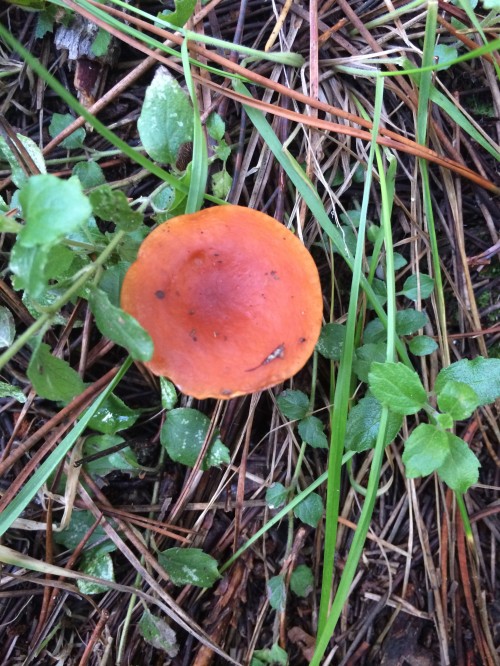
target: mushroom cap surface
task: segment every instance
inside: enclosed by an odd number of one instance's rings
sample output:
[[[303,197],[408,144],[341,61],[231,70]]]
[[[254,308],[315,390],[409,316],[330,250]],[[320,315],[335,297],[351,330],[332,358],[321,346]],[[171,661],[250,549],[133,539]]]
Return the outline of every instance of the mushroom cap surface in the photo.
[[[210,397],[226,399],[271,387],[296,374],[311,356],[319,336],[322,320],[322,294],[317,268],[307,249],[287,228],[268,215],[241,206],[223,205],[176,217],[154,229],[141,245],[137,259],[127,271],[121,291],[121,307],[136,318],[152,337],[154,344],[153,358],[145,364],[154,374],[167,377],[185,394],[201,399]]]

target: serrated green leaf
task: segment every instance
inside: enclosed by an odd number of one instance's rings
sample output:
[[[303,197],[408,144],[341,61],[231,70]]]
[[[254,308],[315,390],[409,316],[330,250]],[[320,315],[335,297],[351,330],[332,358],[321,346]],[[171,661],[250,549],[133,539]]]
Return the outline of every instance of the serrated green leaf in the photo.
[[[87,162],[80,162],[75,165],[72,171],[72,174],[77,177],[80,181],[82,188],[87,189],[93,188],[101,185],[105,183],[105,177],[100,165],[93,161],[89,161]]]
[[[302,440],[314,448],[328,448],[328,441],[324,431],[324,425],[319,418],[312,416],[308,416],[300,421],[299,420],[298,429],[299,434]]]
[[[75,370],[64,360],[53,356],[48,345],[41,343],[32,355],[27,371],[27,375],[38,395],[49,400],[67,403],[84,390],[85,386],[81,378]]]
[[[442,429],[452,429],[454,421],[451,415],[447,413],[437,413],[433,415],[437,425]]]
[[[92,211],[88,198],[83,194],[79,180],[73,177],[65,181],[51,175],[37,175],[30,178],[20,190],[19,197],[26,223],[18,238],[25,247],[44,246],[53,245],[85,223]]]
[[[464,493],[474,484],[478,482],[480,463],[465,441],[447,431],[446,435],[448,439],[449,452],[442,464],[437,471],[442,480],[453,490],[457,492]]]
[[[346,327],[342,324],[332,323],[327,323],[322,329],[316,347],[317,351],[324,357],[330,360],[340,360],[345,338]]]
[[[108,185],[104,184],[94,189],[89,195],[90,202],[95,215],[103,220],[114,222],[119,229],[126,232],[132,232],[138,229],[141,225],[143,221],[143,215],[139,212],[132,209],[129,204],[127,198],[123,192],[119,190],[114,190]]]
[[[198,548],[171,548],[158,554],[158,561],[168,574],[172,581],[176,585],[192,585],[205,588],[211,587],[220,576],[215,559]]]
[[[477,408],[480,402],[477,394],[469,385],[463,382],[452,380],[448,380],[440,389],[437,395],[437,403],[441,411],[449,413],[454,420],[462,420],[468,418]]]
[[[70,114],[64,114],[54,113],[51,120],[48,130],[51,138],[55,138],[57,136],[70,125],[74,122],[75,118]],[[62,141],[60,145],[67,149],[73,149],[80,148],[83,144],[84,139],[85,141],[86,132],[84,128],[80,127]]]
[[[23,392],[17,387],[7,383],[0,381],[0,398],[13,398],[22,403],[26,403],[26,398]]]
[[[96,411],[89,422],[89,428],[107,435],[114,435],[118,432],[129,428],[133,426],[141,414],[141,410],[136,409],[132,409],[125,404],[122,400],[112,393],[106,399]]]
[[[413,338],[408,342],[408,346],[411,353],[417,356],[423,356],[428,355],[432,353],[438,349],[438,344],[434,339],[429,337],[425,335],[420,335]]]
[[[424,312],[411,309],[397,311],[396,316],[396,331],[398,335],[403,336],[414,334],[428,323],[428,317]]]
[[[406,474],[408,478],[413,478],[430,474],[442,466],[449,452],[449,447],[447,433],[433,425],[427,424],[420,424],[413,431],[404,446],[404,452],[402,458],[406,468]]]
[[[14,318],[10,310],[4,306],[0,306],[0,348],[10,347],[15,337],[15,325]]]
[[[161,399],[163,409],[168,411],[173,409],[178,399],[177,391],[173,383],[164,377],[159,377],[160,381]]]
[[[283,611],[285,607],[286,595],[285,584],[283,574],[269,578],[267,585],[267,594],[271,608],[279,612]]]
[[[359,401],[351,410],[348,416],[345,439],[345,446],[346,450],[360,452],[371,449],[375,446],[380,426],[380,422],[382,411],[382,406],[380,402],[372,396],[366,396]],[[385,446],[394,440],[401,428],[403,417],[399,414],[389,411],[385,440]]]
[[[179,647],[175,633],[165,620],[152,614],[149,610],[145,609],[138,624],[139,632],[147,643],[156,649],[162,650],[171,658],[177,657]]]
[[[382,363],[385,361],[387,353],[387,347],[385,342],[383,343],[367,343],[355,350],[355,356],[352,367],[354,372],[360,381],[367,383],[368,381],[368,376],[372,363],[376,361]]]
[[[146,90],[145,98],[138,122],[139,135],[145,149],[149,156],[156,161],[174,166],[176,162],[180,147],[184,144],[193,140],[193,109],[187,95],[166,68],[160,67],[157,71],[150,86]]]
[[[309,410],[309,399],[307,395],[301,391],[289,389],[287,389],[280,394],[277,399],[278,406],[282,412],[288,419],[293,420],[304,418]]]
[[[312,492],[294,508],[294,515],[304,523],[309,525],[312,527],[316,527],[321,519],[324,511],[323,500],[319,494]]]
[[[97,327],[103,335],[126,349],[134,360],[147,361],[152,357],[154,349],[151,337],[133,317],[118,307],[112,305],[106,293],[94,286],[88,296],[89,305],[94,316]]]
[[[401,363],[392,363],[388,362],[382,363],[374,362],[369,373],[369,383],[371,391],[380,402],[397,414],[408,415],[418,412],[427,401],[427,394],[417,374]]]
[[[267,489],[265,498],[267,504],[270,509],[276,509],[284,505],[287,500],[288,495],[288,491],[285,486],[280,483],[276,482]]]
[[[131,448],[127,446],[113,453],[105,454],[107,450],[125,441],[122,437],[114,435],[95,435],[90,437],[86,438],[82,451],[82,457],[92,456],[98,453],[103,455],[97,459],[84,464],[85,470],[92,476],[104,476],[114,471],[129,472],[139,472],[141,468],[134,453]]]
[[[302,564],[296,567],[290,578],[290,588],[295,594],[301,597],[306,597],[314,590],[314,576],[311,568],[306,565]]]
[[[399,294],[406,296],[409,300],[417,301],[419,298],[424,299],[428,298],[432,293],[434,289],[434,279],[425,274],[420,273],[418,274],[410,275],[405,282],[402,290]]]
[[[480,356],[472,360],[466,359],[453,363],[440,371],[436,379],[435,387],[435,392],[439,394],[447,381],[452,380],[462,382],[468,385],[474,390],[478,397],[479,401],[479,407],[493,402],[500,397],[500,359],[487,359]]]
[[[86,574],[106,580],[111,581],[115,581],[113,562],[109,553],[94,549],[83,556],[78,566],[79,570]],[[77,583],[79,589],[82,593],[87,595],[100,594],[107,592],[110,588],[106,585],[84,580],[78,578]]]

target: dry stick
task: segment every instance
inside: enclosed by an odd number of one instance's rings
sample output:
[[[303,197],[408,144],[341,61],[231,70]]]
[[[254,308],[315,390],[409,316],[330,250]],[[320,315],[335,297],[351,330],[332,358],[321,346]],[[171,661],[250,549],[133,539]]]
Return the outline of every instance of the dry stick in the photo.
[[[100,636],[109,618],[109,611],[102,609],[100,615],[100,617],[97,623],[87,644],[78,666],[86,666],[93,652],[94,647]]]
[[[73,422],[71,418],[76,416],[93,401],[96,396],[101,392],[117,373],[119,368],[115,366],[75,398],[65,407],[41,427],[23,443],[18,446],[4,461],[0,462],[0,478],[9,470],[11,466],[43,438],[52,433],[52,437],[40,449],[16,478],[3,496],[0,502],[0,512],[6,507],[26,478],[36,466],[39,460],[47,454],[55,442],[66,430],[70,428]],[[53,430],[58,426],[56,433]],[[61,424],[66,418],[67,422]]]
[[[191,50],[262,86],[267,87],[307,105],[348,120],[358,125],[371,129],[372,123],[356,115],[311,98],[284,85],[273,82],[265,77],[250,71],[191,41],[190,46]],[[434,151],[388,129],[379,127],[378,143],[427,160],[450,169],[460,174],[492,192],[500,193],[500,188],[469,169],[459,162],[446,157],[441,157]],[[204,84],[240,103],[274,115],[283,116],[302,124],[371,141],[373,137],[370,132],[327,121],[313,120],[302,114],[289,111],[285,112],[280,108],[231,91],[215,83],[204,80]],[[70,0],[66,0],[67,5],[129,45],[146,54],[155,57],[158,61],[177,71],[181,68],[168,58],[162,56],[94,16]],[[178,45],[182,45],[183,37],[174,34],[112,8],[107,7],[108,13],[119,18],[123,18],[141,28],[167,39]],[[445,136],[439,139],[449,145]],[[94,0],[88,0],[92,4],[99,6]],[[200,79],[194,72],[193,79]],[[450,145],[450,151],[454,152]]]

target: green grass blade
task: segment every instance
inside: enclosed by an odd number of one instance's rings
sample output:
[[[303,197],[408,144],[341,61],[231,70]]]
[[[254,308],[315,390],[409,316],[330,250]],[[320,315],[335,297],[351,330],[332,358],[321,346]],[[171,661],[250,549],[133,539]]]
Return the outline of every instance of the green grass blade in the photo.
[[[189,214],[198,211],[202,206],[206,188],[208,175],[208,158],[207,143],[201,120],[196,92],[191,73],[188,48],[188,40],[184,39],[181,49],[182,61],[186,83],[191,99],[193,107],[194,130],[193,133],[193,149],[191,165],[191,177],[185,212]]]

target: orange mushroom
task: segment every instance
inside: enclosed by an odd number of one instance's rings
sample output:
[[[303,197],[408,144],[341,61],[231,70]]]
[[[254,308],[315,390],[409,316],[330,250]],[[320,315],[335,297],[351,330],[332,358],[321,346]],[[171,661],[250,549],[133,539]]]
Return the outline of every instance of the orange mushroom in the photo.
[[[121,307],[137,319],[153,338],[155,355],[145,364],[154,374],[169,377],[184,393],[200,399],[211,397],[226,399],[271,387],[291,377],[303,367],[312,353],[319,336],[322,319],[322,295],[317,268],[310,254],[300,241],[278,221],[260,212],[240,206],[224,205],[174,218],[154,229],[140,247],[138,257],[126,273],[121,294]]]

